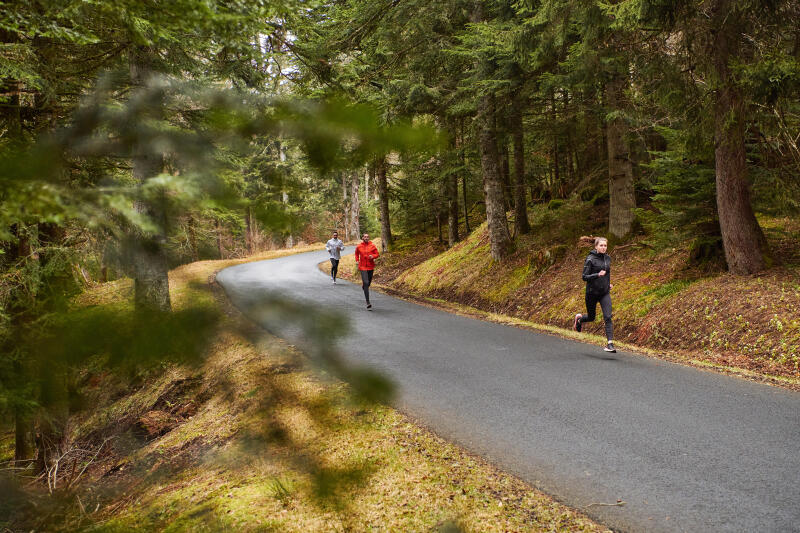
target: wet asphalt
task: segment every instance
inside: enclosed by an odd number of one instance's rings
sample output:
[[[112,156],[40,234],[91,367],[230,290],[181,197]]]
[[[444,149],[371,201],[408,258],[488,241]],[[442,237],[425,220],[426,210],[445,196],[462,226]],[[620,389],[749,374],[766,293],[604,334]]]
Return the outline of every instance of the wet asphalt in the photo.
[[[439,434],[616,530],[658,532],[800,532],[800,393],[628,353],[605,354],[602,347],[450,314],[372,291],[373,311],[366,311],[361,287],[341,280],[336,286],[315,266],[328,258],[323,250],[235,266],[221,271],[216,278],[234,304],[245,311],[269,294],[281,294],[309,305],[338,310],[350,320],[351,332],[337,343],[348,361],[377,368],[399,386],[393,405]],[[281,335],[302,344],[296,329],[286,328]],[[579,310],[564,309],[565,323]],[[594,506],[623,500],[625,506]]]

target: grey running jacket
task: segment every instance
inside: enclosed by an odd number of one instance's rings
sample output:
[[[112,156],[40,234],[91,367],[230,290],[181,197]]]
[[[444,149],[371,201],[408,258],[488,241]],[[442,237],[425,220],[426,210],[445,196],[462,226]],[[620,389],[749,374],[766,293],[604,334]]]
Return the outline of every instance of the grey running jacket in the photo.
[[[326,244],[326,250],[330,253],[330,258],[338,260],[340,259],[340,254],[344,247],[343,242],[338,239],[330,239]]]

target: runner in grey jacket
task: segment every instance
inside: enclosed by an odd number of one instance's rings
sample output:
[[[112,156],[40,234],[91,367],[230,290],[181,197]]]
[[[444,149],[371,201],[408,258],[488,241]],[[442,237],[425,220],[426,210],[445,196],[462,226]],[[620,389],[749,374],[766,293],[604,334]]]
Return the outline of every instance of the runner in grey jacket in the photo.
[[[331,277],[334,285],[336,283],[336,279],[338,272],[338,267],[341,256],[341,251],[344,250],[344,245],[342,241],[338,239],[338,232],[334,231],[330,240],[326,244],[326,249],[330,255],[331,267]]]

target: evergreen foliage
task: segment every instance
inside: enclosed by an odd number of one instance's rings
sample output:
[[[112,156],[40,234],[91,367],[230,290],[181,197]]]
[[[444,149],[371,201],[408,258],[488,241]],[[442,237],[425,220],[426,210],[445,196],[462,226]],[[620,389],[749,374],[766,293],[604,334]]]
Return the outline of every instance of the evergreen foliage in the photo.
[[[172,359],[202,352],[181,333],[193,320],[211,327],[216,317],[204,314],[171,316],[159,324],[133,314],[70,318],[70,300],[89,284],[130,276],[146,286],[138,261],[147,256],[161,269],[164,290],[167,267],[201,259],[241,256],[272,247],[325,239],[333,228],[352,238],[362,231],[413,233],[434,230],[452,242],[488,218],[492,253],[499,261],[514,247],[507,213],[531,214],[531,230],[567,241],[581,234],[581,224],[602,219],[623,240],[638,230],[656,247],[690,244],[695,262],[707,264],[724,256],[733,273],[753,273],[772,264],[754,212],[797,216],[800,205],[800,3],[788,1],[585,0],[345,0],[334,2],[207,0],[94,0],[0,0],[0,414],[14,425],[20,460],[36,454],[31,436],[37,431],[56,433],[54,420],[68,415],[76,369],[98,356],[114,369],[137,364],[145,352]],[[166,323],[177,332],[176,343],[136,344],[131,324],[163,340]],[[118,332],[99,346],[85,326]],[[576,223],[553,229],[556,208]],[[387,191],[378,185],[378,167],[387,169]],[[634,211],[642,224],[631,224]]]

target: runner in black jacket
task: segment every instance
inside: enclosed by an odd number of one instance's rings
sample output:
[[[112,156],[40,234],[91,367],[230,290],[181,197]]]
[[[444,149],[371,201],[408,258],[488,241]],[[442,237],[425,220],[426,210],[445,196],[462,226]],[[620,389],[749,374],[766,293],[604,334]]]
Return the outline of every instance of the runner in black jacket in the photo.
[[[581,278],[586,282],[586,302],[587,314],[576,314],[574,319],[573,328],[580,333],[583,322],[591,322],[595,320],[597,303],[600,303],[605,324],[605,330],[608,343],[605,348],[606,352],[616,353],[613,343],[612,306],[610,292],[613,286],[610,282],[610,269],[611,259],[607,253],[608,244],[607,239],[598,236],[594,241],[595,249],[590,252],[585,261]]]

